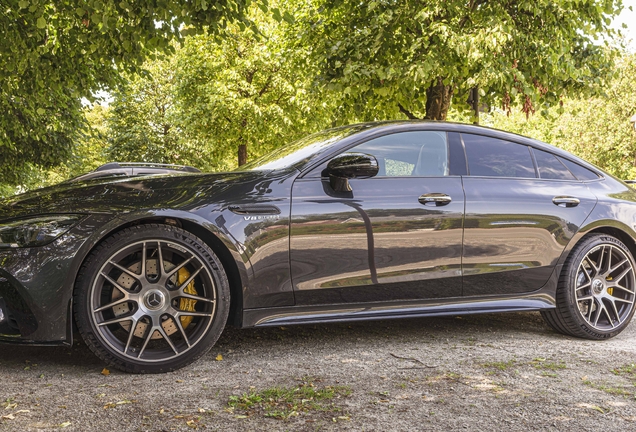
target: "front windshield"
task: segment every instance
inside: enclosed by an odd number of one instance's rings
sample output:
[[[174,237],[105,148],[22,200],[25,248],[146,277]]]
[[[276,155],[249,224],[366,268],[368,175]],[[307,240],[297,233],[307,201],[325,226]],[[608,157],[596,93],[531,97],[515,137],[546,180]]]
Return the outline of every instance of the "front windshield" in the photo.
[[[276,150],[238,168],[239,171],[250,170],[273,170],[282,169],[294,166],[299,167],[307,162],[315,155],[322,152],[332,144],[369,126],[367,125],[351,125],[330,129],[313,134],[281,147]]]

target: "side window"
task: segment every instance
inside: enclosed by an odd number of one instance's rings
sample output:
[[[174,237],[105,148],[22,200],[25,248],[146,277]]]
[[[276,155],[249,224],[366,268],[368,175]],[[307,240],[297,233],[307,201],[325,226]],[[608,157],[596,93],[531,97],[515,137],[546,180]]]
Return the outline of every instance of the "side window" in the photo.
[[[534,164],[528,146],[518,144],[502,140],[484,136],[467,134],[462,134],[465,146],[469,171],[469,175],[474,176],[522,177],[525,178],[536,178]]]
[[[435,131],[416,131],[398,133],[381,137],[368,141],[349,150],[351,152],[360,152],[370,154],[377,158],[380,168],[378,176],[422,176],[435,177],[448,175],[448,150],[446,133]]]
[[[577,179],[582,181],[589,180],[596,180],[600,177],[596,173],[576,163],[575,163],[563,158],[559,157],[558,158],[574,175]]]
[[[537,149],[533,149],[534,154],[540,178],[545,179],[575,180],[577,180],[568,169],[558,160],[556,156],[548,152],[542,151]]]

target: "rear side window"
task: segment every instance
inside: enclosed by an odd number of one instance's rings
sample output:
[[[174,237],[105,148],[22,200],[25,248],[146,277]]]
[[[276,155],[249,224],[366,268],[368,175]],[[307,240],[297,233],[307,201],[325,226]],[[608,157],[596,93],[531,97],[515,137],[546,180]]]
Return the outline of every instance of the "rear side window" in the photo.
[[[550,153],[536,149],[534,149],[534,154],[540,178],[545,179],[572,180],[576,180],[573,174],[558,160],[556,156]]]
[[[533,160],[528,146],[518,144],[498,139],[478,135],[462,134],[465,146],[470,176],[478,176],[511,177],[536,178]]]
[[[570,161],[566,159],[558,157],[558,158],[574,175],[577,179],[582,181],[587,180],[596,180],[600,177],[596,173],[576,163]]]

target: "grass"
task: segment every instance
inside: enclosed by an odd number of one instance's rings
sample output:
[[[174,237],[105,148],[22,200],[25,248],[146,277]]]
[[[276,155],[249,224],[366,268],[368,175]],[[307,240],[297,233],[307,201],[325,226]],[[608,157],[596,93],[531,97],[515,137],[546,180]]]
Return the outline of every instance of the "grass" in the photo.
[[[506,362],[489,362],[481,364],[482,367],[487,368],[493,368],[501,371],[505,371],[515,366],[516,364],[516,360],[512,359]]]
[[[612,370],[612,372],[616,375],[624,376],[630,379],[635,380],[636,380],[636,364],[628,364],[630,365],[625,365],[618,368]]]
[[[608,386],[594,383],[588,380],[584,380],[583,383],[586,385],[612,395],[625,396],[630,397],[634,395],[634,391],[628,391],[625,387],[619,386]]]
[[[246,416],[261,414],[267,417],[284,420],[302,413],[315,412],[336,413],[342,410],[333,401],[351,395],[351,389],[346,386],[327,386],[319,387],[313,384],[320,380],[305,379],[300,385],[289,387],[275,387],[264,389],[260,391],[251,391],[240,396],[229,396],[228,406],[231,410],[244,412]]]
[[[548,361],[542,358],[535,358],[531,363],[532,366],[537,369],[555,371],[560,370],[568,368],[567,367],[565,362],[561,361],[554,362]]]

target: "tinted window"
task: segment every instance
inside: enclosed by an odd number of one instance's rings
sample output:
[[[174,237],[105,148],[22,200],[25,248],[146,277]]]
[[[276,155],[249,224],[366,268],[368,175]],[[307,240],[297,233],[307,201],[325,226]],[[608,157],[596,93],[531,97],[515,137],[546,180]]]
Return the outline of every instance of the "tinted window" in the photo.
[[[313,157],[324,151],[336,142],[346,137],[373,126],[363,124],[341,127],[327,130],[316,133],[284,146],[249,163],[237,168],[237,171],[254,170],[271,170],[282,169],[294,166],[299,169]]]
[[[373,139],[355,147],[352,151],[370,154],[376,157],[380,165],[379,176],[448,176],[448,155],[446,133],[434,131],[413,131],[393,134]]]
[[[545,179],[577,180],[572,174],[553,154],[540,150],[534,149],[535,160],[536,160],[540,178]]]
[[[557,158],[575,175],[577,179],[582,180],[595,180],[599,178],[597,174],[590,170],[576,163],[570,161],[561,157]]]
[[[478,135],[462,134],[465,146],[470,176],[492,176],[536,178],[534,164],[528,147],[502,140]]]

